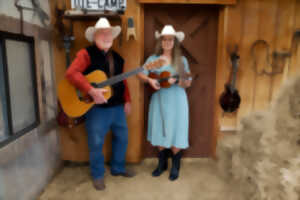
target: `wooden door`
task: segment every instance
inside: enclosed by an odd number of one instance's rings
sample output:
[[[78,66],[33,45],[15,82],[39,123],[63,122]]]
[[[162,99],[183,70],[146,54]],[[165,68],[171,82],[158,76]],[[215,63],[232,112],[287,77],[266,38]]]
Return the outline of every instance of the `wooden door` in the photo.
[[[184,32],[186,36],[181,46],[183,54],[188,60],[192,74],[198,74],[198,78],[193,81],[192,87],[187,90],[189,101],[190,120],[189,135],[189,139],[190,147],[183,153],[187,157],[208,157],[212,155],[212,143],[214,138],[212,137],[213,125],[213,119],[215,96],[216,72],[216,52],[217,38],[218,16],[218,7],[213,6],[193,5],[145,5],[145,59],[154,52],[155,43],[154,32],[157,30],[161,31],[164,25],[169,24],[173,25],[175,30]],[[146,133],[145,134],[144,156],[149,157],[154,156],[156,151],[146,139]],[[147,119],[149,100],[150,100],[149,91],[146,86],[145,93],[145,133],[147,130]]]

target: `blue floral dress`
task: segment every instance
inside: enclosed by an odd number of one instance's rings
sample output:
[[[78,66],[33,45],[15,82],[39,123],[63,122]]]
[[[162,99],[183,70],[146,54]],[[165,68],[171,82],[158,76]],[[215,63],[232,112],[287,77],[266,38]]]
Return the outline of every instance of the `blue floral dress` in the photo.
[[[167,148],[174,147],[184,149],[188,148],[189,144],[188,142],[189,122],[189,118],[188,101],[185,89],[175,84],[168,88],[162,88],[154,93],[151,97],[149,108],[148,119],[148,127],[147,140],[154,146],[161,146]],[[151,71],[152,72],[159,74],[164,71],[169,71],[173,75],[177,74],[176,70],[171,65],[165,65],[158,69]],[[183,64],[186,72],[190,72],[189,66],[186,58],[182,57]],[[159,56],[153,55],[146,60],[146,64],[157,59]],[[147,75],[149,74],[149,70],[144,70],[144,74]]]

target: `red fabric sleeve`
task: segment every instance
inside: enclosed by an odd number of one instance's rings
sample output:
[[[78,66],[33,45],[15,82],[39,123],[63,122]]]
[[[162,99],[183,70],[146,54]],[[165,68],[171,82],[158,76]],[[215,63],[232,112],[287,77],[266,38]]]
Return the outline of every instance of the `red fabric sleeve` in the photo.
[[[130,92],[129,91],[128,87],[127,80],[124,80],[123,82],[125,86],[124,97],[125,102],[128,103],[126,102],[131,102]]]
[[[70,81],[74,86],[83,92],[87,93],[92,87],[91,85],[82,73],[90,64],[90,58],[86,49],[81,49],[77,54],[75,59],[67,70],[65,75],[66,79]]]

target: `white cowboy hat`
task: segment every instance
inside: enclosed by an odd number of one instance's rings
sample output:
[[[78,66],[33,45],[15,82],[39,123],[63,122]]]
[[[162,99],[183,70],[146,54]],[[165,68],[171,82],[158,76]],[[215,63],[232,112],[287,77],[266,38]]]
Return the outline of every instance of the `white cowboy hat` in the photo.
[[[155,35],[156,39],[157,39],[164,35],[172,35],[176,37],[179,41],[180,42],[182,42],[184,40],[185,34],[182,32],[176,32],[173,27],[172,25],[165,25],[164,28],[163,28],[161,33],[160,34],[157,30],[155,33]]]
[[[95,25],[96,26],[91,26],[86,29],[85,34],[86,39],[90,42],[93,42],[94,38],[94,34],[97,30],[102,29],[111,29],[112,31],[112,35],[114,39],[119,35],[121,31],[121,27],[119,26],[111,26],[109,22],[106,18],[102,17],[104,18],[100,18]]]

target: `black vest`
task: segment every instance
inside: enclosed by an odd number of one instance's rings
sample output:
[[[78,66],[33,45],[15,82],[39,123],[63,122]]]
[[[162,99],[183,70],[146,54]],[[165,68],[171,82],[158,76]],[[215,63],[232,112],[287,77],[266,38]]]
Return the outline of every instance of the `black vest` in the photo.
[[[93,45],[86,48],[86,49],[90,57],[90,61],[91,63],[82,74],[86,75],[96,70],[100,70],[104,72],[109,78],[109,62],[107,56],[106,58],[105,52],[99,49],[96,45]],[[108,101],[106,104],[101,104],[96,106],[105,107],[109,107],[124,104],[125,101],[124,98],[125,85],[124,85],[123,81],[120,82],[115,84],[111,86],[113,91],[113,95]],[[123,69],[124,61],[122,57],[117,53],[115,51],[111,50],[114,62],[114,75],[117,75],[123,73]]]

